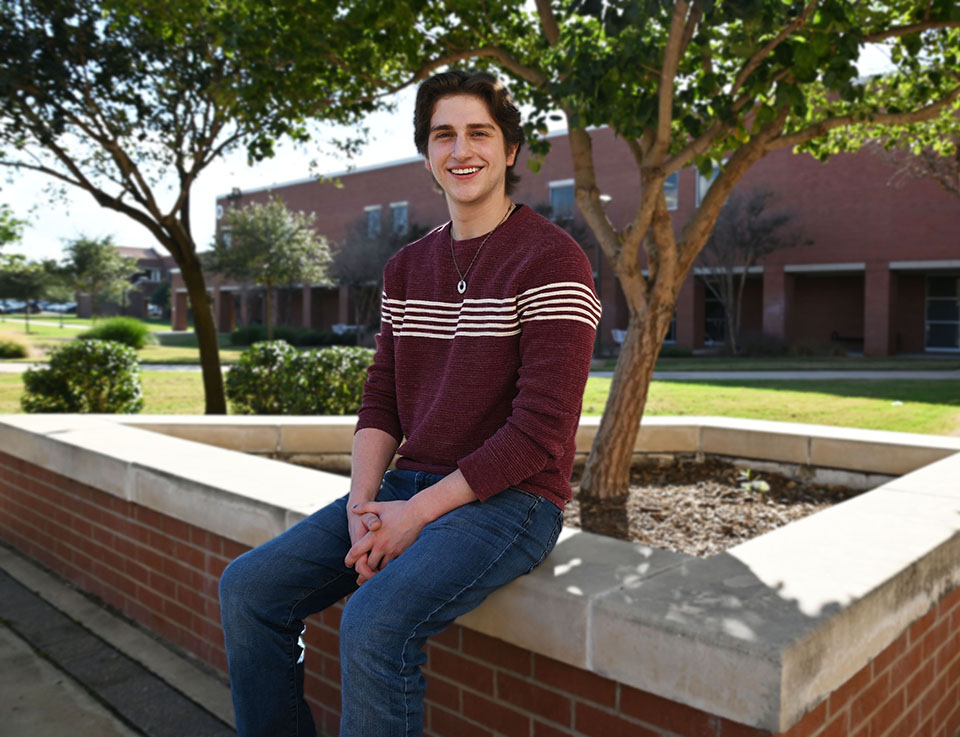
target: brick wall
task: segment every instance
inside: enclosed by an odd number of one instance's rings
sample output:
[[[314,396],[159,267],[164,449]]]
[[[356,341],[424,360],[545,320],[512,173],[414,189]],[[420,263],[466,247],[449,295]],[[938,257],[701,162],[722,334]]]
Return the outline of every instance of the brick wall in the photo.
[[[225,663],[216,595],[218,577],[229,560],[247,549],[242,545],[0,453],[0,538],[157,633],[223,670]],[[661,698],[456,625],[432,640],[428,648],[426,734],[430,737],[572,737],[766,737],[770,734]],[[955,589],[900,635],[891,645],[784,734],[790,737],[956,737],[960,728],[960,589]],[[336,735],[339,710],[338,628],[340,605],[307,622],[308,697],[323,731]]]

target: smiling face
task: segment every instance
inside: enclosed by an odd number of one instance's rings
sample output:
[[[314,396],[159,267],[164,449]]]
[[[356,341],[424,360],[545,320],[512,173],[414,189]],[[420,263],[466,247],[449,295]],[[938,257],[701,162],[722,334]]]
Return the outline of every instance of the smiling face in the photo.
[[[436,103],[431,118],[427,149],[426,169],[430,170],[444,192],[450,207],[502,207],[506,199],[505,186],[506,168],[514,163],[517,146],[507,151],[503,133],[491,116],[486,104],[482,99],[471,95],[454,95],[441,98]]]

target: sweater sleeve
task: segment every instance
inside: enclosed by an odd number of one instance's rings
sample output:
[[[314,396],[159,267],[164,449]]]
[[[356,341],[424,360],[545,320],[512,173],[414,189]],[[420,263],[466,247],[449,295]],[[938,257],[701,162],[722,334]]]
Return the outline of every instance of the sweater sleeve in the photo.
[[[510,415],[504,425],[478,449],[460,460],[458,467],[481,502],[509,487],[514,486],[542,470],[550,460],[561,457],[577,431],[601,307],[593,287],[592,272],[584,252],[571,241],[560,249],[548,249],[525,274],[518,291],[518,313],[521,326],[520,355],[517,389]]]
[[[381,328],[376,337],[376,349],[373,363],[368,370],[368,375],[363,388],[362,401],[355,432],[368,427],[373,427],[391,434],[398,442],[402,442],[403,434],[399,418],[394,367],[394,343],[388,295],[387,275],[385,271],[384,283],[385,287],[381,301]]]

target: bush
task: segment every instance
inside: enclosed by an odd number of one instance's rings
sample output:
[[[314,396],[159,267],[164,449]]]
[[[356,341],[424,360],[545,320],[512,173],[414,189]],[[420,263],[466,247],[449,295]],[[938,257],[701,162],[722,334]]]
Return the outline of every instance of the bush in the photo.
[[[356,333],[351,332],[340,335],[330,332],[322,332],[309,329],[289,326],[276,326],[274,330],[274,340],[281,340],[293,346],[305,347],[339,345],[352,346],[357,345],[357,338]],[[236,329],[231,333],[229,339],[232,346],[247,346],[267,340],[267,328],[262,325],[255,325]]]
[[[98,323],[90,330],[83,333],[78,337],[82,340],[88,340],[93,339],[119,342],[132,348],[138,350],[149,344],[153,344],[157,342],[146,324],[134,318],[126,317],[116,317]]]
[[[691,349],[680,346],[669,344],[663,344],[657,357],[666,358],[685,358],[692,357],[693,353]]]
[[[144,407],[139,367],[134,349],[117,342],[91,339],[69,343],[51,352],[48,368],[27,370],[23,376],[25,392],[21,399],[21,406],[25,412],[36,413],[64,412],[73,413],[137,413]]]
[[[338,415],[355,413],[359,409],[367,368],[373,360],[373,350],[354,347],[334,346],[302,353],[284,341],[258,342],[247,350],[229,370],[226,379],[226,393],[235,412],[250,414],[299,414],[304,415],[333,414]]]
[[[10,340],[0,340],[0,359],[25,358],[28,354],[27,348],[23,345],[17,342]]]

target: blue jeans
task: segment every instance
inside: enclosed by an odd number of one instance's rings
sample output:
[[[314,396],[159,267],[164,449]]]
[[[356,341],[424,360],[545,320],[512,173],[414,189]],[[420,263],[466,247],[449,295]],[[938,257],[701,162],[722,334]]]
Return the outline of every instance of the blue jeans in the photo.
[[[342,562],[351,545],[347,528],[346,496],[325,507],[272,540],[232,561],[220,581],[221,612],[239,737],[304,737],[316,733],[303,693],[303,619],[354,593],[345,606],[340,625],[341,737],[409,737],[422,734],[425,679],[421,672],[426,639],[448,627],[457,617],[477,607],[493,591],[535,568],[553,548],[562,525],[562,511],[541,497],[511,487],[484,502],[475,502],[459,507],[424,527],[413,545],[358,589],[355,572]],[[377,496],[378,501],[406,499],[439,481],[442,476],[415,471],[387,471]]]

